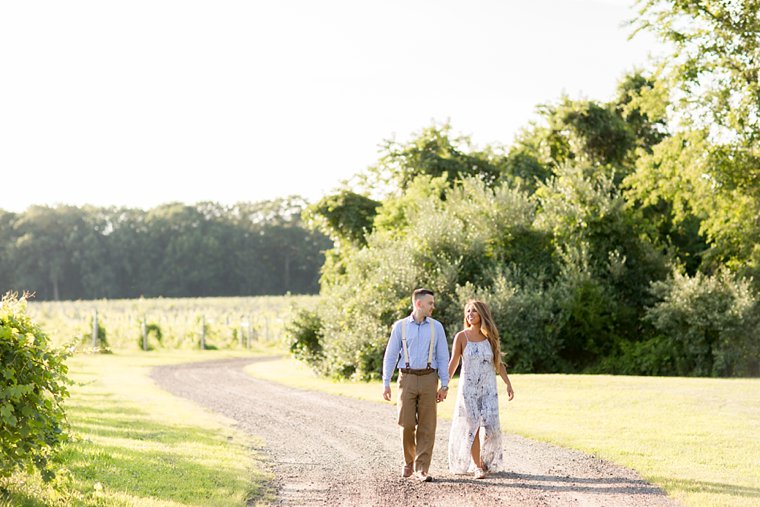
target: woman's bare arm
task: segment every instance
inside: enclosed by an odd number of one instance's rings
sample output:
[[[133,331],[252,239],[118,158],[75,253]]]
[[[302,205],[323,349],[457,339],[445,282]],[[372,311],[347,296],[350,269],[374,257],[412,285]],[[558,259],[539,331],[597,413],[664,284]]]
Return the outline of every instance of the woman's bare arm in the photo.
[[[452,353],[448,367],[449,371],[449,379],[453,378],[454,373],[459,365],[461,358],[462,348],[461,344],[464,336],[465,335],[461,332],[455,335],[454,342],[452,346]]]
[[[507,387],[508,398],[510,402],[514,397],[514,391],[507,373],[506,365],[501,361],[499,370],[499,374],[505,383]]]

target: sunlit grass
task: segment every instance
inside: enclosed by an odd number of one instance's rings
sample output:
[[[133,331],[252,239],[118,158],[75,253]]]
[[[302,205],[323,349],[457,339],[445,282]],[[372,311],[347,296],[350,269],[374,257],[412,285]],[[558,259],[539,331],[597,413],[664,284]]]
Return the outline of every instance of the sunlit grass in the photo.
[[[148,376],[151,365],[224,358],[242,354],[227,351],[185,352],[120,353],[109,355],[79,355],[70,359],[71,376],[75,383],[66,406],[74,437],[73,441],[65,445],[59,457],[64,469],[52,486],[44,484],[37,478],[18,473],[8,484],[12,495],[7,505],[152,506],[218,506],[245,505],[248,500],[265,502],[271,500],[272,492],[267,488],[271,478],[254,450],[262,444],[232,427],[232,421],[207,411],[192,403],[172,396],[158,388]]]
[[[570,375],[512,375],[511,379],[516,392],[515,400],[507,403],[505,387],[500,383],[500,398],[502,430],[584,451],[635,469],[646,479],[664,488],[672,496],[692,506],[752,506],[760,504],[760,379],[719,379]],[[290,359],[251,364],[246,370],[251,375],[301,388],[381,402],[382,383],[335,382],[318,377],[302,364]],[[452,382],[448,401],[439,406],[439,415],[450,420],[456,394],[457,379]]]

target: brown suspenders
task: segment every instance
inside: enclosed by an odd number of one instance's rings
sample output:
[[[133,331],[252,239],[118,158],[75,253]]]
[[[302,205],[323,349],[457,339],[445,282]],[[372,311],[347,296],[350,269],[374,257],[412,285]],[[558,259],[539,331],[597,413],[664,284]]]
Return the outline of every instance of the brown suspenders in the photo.
[[[405,363],[407,369],[411,368],[410,367],[409,358],[407,345],[406,334],[406,327],[407,323],[405,318],[401,323],[402,341]],[[433,319],[429,319],[430,333],[431,334],[427,367],[430,370],[432,362],[434,347],[435,337],[434,324],[432,320]]]

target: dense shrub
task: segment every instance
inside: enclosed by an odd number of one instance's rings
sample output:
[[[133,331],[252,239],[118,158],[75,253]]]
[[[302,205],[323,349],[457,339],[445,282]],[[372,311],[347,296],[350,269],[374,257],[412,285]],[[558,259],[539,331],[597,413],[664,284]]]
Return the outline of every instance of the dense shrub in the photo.
[[[617,353],[604,358],[600,366],[602,371],[618,374],[633,375],[647,375],[668,376],[677,374],[676,362],[680,351],[667,336],[659,335],[636,342],[619,342]]]
[[[545,276],[526,274],[515,268],[506,268],[494,275],[490,286],[477,288],[469,283],[460,288],[458,292],[459,306],[462,310],[467,300],[477,298],[488,302],[501,335],[505,362],[513,371],[560,371],[560,362],[559,353],[560,348],[559,333],[565,318],[559,303],[560,299],[556,284],[552,284]],[[460,310],[459,326],[463,326],[463,312]]]
[[[39,470],[46,479],[52,475],[51,454],[66,438],[65,413],[61,403],[68,395],[67,367],[64,362],[67,353],[51,348],[46,334],[30,320],[26,313],[26,299],[6,295],[0,304],[0,359],[2,366],[0,382],[0,477],[8,475],[19,469]]]
[[[310,363],[314,363],[320,359],[322,355],[321,331],[322,327],[321,321],[319,315],[316,311],[306,310],[303,309],[298,311],[292,321],[287,324],[285,330],[286,335],[290,342],[290,351],[296,358]]]
[[[659,345],[672,354],[673,373],[681,375],[722,376],[757,374],[760,351],[760,329],[758,325],[758,298],[752,291],[750,281],[737,278],[726,271],[721,271],[712,276],[698,274],[693,277],[676,273],[666,280],[652,283],[652,292],[659,300],[647,310],[646,318],[657,331]]]

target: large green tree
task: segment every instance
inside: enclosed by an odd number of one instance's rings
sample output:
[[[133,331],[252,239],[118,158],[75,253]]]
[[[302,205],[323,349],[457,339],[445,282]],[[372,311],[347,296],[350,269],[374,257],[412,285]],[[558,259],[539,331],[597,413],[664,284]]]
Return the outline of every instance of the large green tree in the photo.
[[[444,177],[451,183],[467,177],[477,177],[490,185],[495,183],[504,170],[504,156],[491,148],[477,149],[469,137],[461,135],[453,135],[450,123],[445,123],[440,125],[432,125],[417,132],[407,143],[394,140],[386,140],[382,146],[380,159],[372,171],[378,179],[399,188],[404,189],[419,176]]]
[[[562,166],[573,165],[604,173],[612,177],[616,185],[620,185],[622,178],[633,171],[640,151],[648,152],[668,134],[665,118],[666,104],[654,78],[633,71],[619,82],[616,98],[608,102],[588,100],[574,100],[564,96],[558,103],[544,104],[538,107],[539,117],[520,133],[509,151],[505,166],[506,176],[535,189],[537,183],[544,182]]]
[[[671,126],[678,134],[661,142],[651,155],[640,159],[637,172],[630,180],[631,197],[645,203],[664,202],[672,211],[674,220],[684,224],[694,216],[700,221],[700,231],[711,248],[705,254],[702,269],[711,272],[723,263],[744,274],[760,274],[760,83],[760,0],[647,0],[639,2],[640,14],[636,21],[638,29],[651,31],[668,43],[672,51],[660,64],[658,75],[672,102]]]
[[[380,203],[369,197],[344,188],[335,194],[326,196],[309,208],[306,215],[307,219],[330,236],[338,245],[342,243],[359,247],[366,245],[366,236],[371,232],[375,216]]]
[[[61,299],[75,297],[81,285],[81,274],[75,261],[76,252],[87,227],[82,210],[71,206],[61,206],[54,208],[46,206],[32,206],[13,223],[16,237],[12,255],[13,263],[19,274],[33,281],[31,286],[20,288],[26,290],[32,290],[41,298]]]
[[[708,128],[720,139],[729,140],[745,147],[757,146],[760,139],[760,11],[760,0],[639,0],[640,12],[636,20],[637,30],[647,30],[657,35],[673,49],[661,63],[660,74],[677,93],[673,96],[678,102],[678,113],[684,121],[697,128]]]

